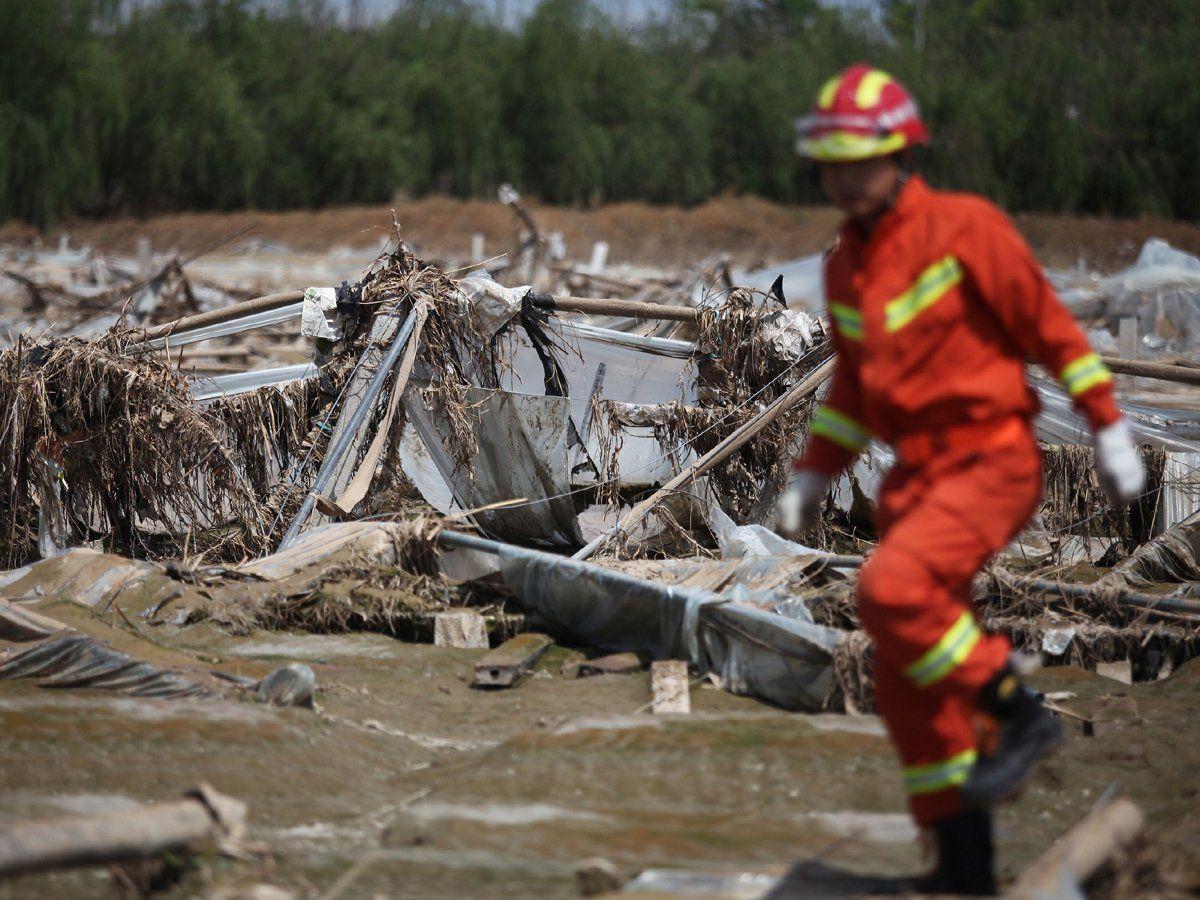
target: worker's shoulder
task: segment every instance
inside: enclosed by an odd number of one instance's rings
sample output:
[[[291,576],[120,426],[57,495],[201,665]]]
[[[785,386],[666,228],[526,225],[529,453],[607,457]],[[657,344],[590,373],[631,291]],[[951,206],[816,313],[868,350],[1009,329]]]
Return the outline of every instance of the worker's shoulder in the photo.
[[[972,193],[937,190],[930,190],[921,209],[925,215],[947,223],[962,224],[978,223],[1011,225],[1009,218],[1005,212],[987,198]]]

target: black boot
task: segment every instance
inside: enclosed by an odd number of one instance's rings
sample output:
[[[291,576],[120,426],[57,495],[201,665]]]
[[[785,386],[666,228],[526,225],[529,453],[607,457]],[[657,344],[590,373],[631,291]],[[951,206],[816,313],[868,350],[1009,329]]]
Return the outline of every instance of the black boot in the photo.
[[[917,891],[929,894],[953,894],[973,896],[991,896],[996,894],[993,863],[994,859],[991,812],[981,809],[972,809],[935,823],[932,828],[936,840],[937,868],[929,875],[916,881],[914,886]]]
[[[1064,740],[1064,730],[1057,718],[1044,707],[1038,695],[1025,686],[1009,663],[981,689],[978,701],[979,710],[995,717],[1000,727],[999,738],[994,755],[980,755],[967,780],[960,788],[964,800],[971,805],[989,806],[1016,793],[1032,773],[1037,762],[1055,750]]]

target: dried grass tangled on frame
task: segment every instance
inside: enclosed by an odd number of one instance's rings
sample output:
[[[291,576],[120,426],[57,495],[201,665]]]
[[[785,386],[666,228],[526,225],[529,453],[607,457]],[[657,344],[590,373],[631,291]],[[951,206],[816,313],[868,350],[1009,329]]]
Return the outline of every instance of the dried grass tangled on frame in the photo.
[[[698,323],[697,399],[695,407],[676,403],[664,405],[654,428],[655,438],[679,468],[688,449],[702,456],[792,387],[805,373],[832,353],[831,343],[821,335],[800,362],[777,351],[770,328],[780,311],[762,306],[749,289],[738,288],[721,304],[701,307]],[[762,520],[787,476],[790,464],[815,404],[813,399],[796,405],[707,474],[721,507],[739,524]],[[601,401],[594,413],[593,433],[602,439],[600,469],[609,488],[599,502],[615,500],[615,452],[619,450],[623,413],[618,405]]]
[[[44,495],[59,490],[76,535],[101,540],[110,552],[153,557],[178,550],[180,533],[189,549],[235,559],[258,545],[262,527],[260,497],[225,439],[225,424],[194,408],[185,377],[160,361],[123,354],[123,336],[113,333],[93,342],[71,339],[18,344],[0,354],[0,398],[7,416],[0,438],[0,464],[5,472],[0,490],[0,560],[6,567],[23,564],[36,556],[39,509]],[[57,488],[46,459],[63,467]]]
[[[1043,444],[1044,498],[1040,512],[1044,526],[1052,533],[1119,539],[1121,552],[1127,554],[1152,536],[1158,497],[1166,461],[1166,451],[1157,446],[1143,445],[1140,451],[1147,473],[1147,486],[1145,495],[1128,511],[1115,511],[1100,486],[1094,463],[1094,450],[1089,446],[1076,444],[1060,445]]]
[[[492,386],[497,358],[471,305],[464,302],[457,282],[438,267],[422,262],[400,238],[398,226],[393,222],[393,248],[380,254],[357,285],[344,286],[357,301],[358,316],[346,329],[336,356],[335,394],[351,375],[355,362],[370,350],[372,327],[380,315],[396,317],[396,326],[421,303],[429,310],[421,330],[410,339],[416,343],[416,359],[411,383],[419,385],[422,400],[440,422],[446,448],[457,464],[469,470],[477,450],[472,404],[466,398],[473,376]],[[322,462],[342,407],[334,404],[312,427],[287,478],[277,485],[272,502],[273,538],[278,538],[291,522]],[[412,504],[412,488],[394,466],[385,465],[361,512],[366,515],[396,510],[382,502],[382,495],[403,500],[415,513],[427,510],[425,503]],[[380,428],[395,382],[389,380],[366,424],[368,436]],[[405,418],[402,413],[393,419],[382,459],[394,461]],[[369,440],[360,443],[360,455],[368,449]]]

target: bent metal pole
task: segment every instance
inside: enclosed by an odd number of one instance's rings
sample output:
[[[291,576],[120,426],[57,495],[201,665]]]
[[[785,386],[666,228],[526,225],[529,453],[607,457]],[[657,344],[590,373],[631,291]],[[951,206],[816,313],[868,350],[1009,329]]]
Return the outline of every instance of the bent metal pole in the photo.
[[[279,545],[279,550],[286,549],[295,539],[311,514],[317,495],[323,491],[339,466],[341,460],[368,414],[374,409],[375,401],[413,332],[417,316],[415,312],[410,310],[384,358],[372,378],[360,402],[336,440],[326,452],[319,471],[300,508]]]

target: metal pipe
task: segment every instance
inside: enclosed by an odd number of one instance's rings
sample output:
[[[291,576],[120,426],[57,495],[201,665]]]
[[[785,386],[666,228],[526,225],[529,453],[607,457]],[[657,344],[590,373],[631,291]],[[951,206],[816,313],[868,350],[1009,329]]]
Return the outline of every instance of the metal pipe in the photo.
[[[602,299],[565,296],[554,296],[549,294],[530,292],[528,296],[533,304],[543,308],[561,312],[579,312],[592,315],[609,316],[625,316],[638,319],[696,322],[700,311],[694,308],[619,299]]]
[[[1100,358],[1113,373],[1152,378],[1165,381],[1193,385],[1200,385],[1200,368],[1157,363],[1144,362],[1105,356]]]
[[[410,310],[388,351],[371,380],[358,407],[354,411],[346,427],[326,453],[319,471],[297,514],[277,548],[282,551],[292,543],[311,514],[317,494],[323,491],[339,465],[340,461],[367,415],[373,410],[374,404],[391,370],[395,365],[413,332],[417,315]]]
[[[143,341],[133,347],[140,350],[144,345],[161,338],[177,333],[197,329],[289,305],[303,300],[304,294],[302,290],[282,293],[267,295],[195,315],[182,318],[146,329]]]
[[[1200,616],[1200,601],[1163,597],[1132,591],[1118,590],[1112,593],[1118,602],[1145,610],[1193,616]],[[1065,583],[1036,578],[1016,576],[1010,580],[1014,586],[1037,592],[1061,596],[1066,598],[1089,599],[1096,595],[1089,585]]]

